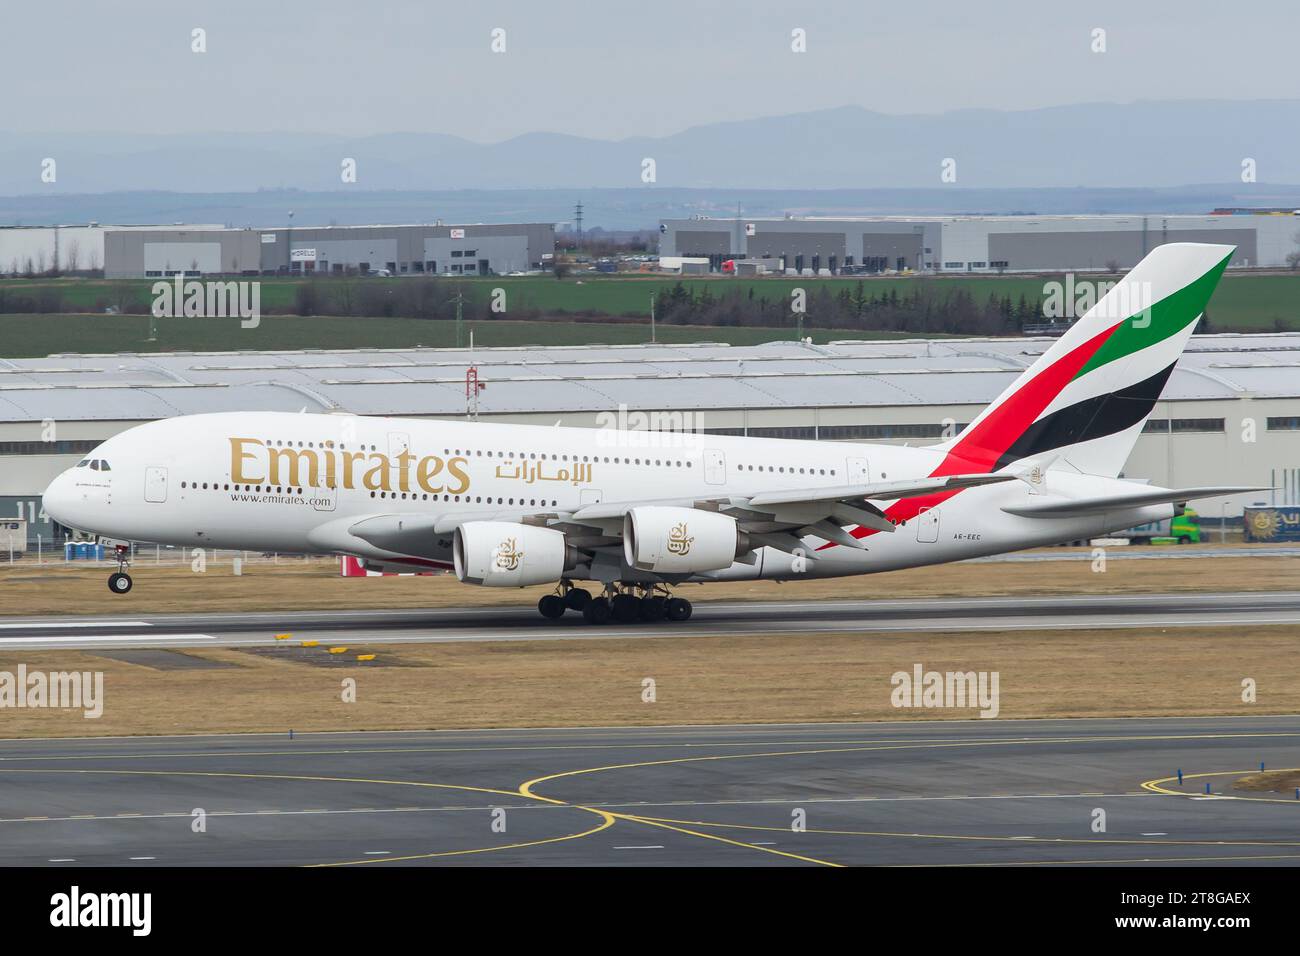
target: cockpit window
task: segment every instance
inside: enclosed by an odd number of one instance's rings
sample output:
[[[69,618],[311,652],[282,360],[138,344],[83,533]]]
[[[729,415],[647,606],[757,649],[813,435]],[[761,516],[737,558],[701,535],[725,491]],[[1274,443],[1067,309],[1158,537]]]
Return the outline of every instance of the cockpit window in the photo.
[[[106,460],[99,460],[100,470],[105,471],[111,470],[109,464]]]
[[[76,467],[79,468],[87,467],[90,463],[90,459],[84,459],[77,464]]]
[[[99,460],[93,460],[90,464],[91,470],[99,470],[100,466]]]

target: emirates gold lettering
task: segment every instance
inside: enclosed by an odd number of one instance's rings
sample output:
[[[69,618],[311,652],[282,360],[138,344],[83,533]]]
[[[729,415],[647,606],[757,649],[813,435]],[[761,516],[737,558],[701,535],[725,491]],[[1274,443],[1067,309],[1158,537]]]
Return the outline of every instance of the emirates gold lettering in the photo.
[[[444,458],[432,455],[421,457],[406,449],[394,457],[383,454],[346,451],[322,444],[320,448],[270,447],[262,439],[231,437],[229,441],[231,482],[242,485],[266,484],[293,487],[364,489],[409,492],[416,488],[428,494],[464,494],[471,486],[467,457]]]
[[[667,550],[672,554],[680,556],[689,555],[694,538],[688,534],[688,527],[684,521],[670,529],[667,542]]]
[[[495,557],[495,563],[498,570],[503,571],[516,571],[524,554],[518,548],[516,538],[508,538],[499,544]]]

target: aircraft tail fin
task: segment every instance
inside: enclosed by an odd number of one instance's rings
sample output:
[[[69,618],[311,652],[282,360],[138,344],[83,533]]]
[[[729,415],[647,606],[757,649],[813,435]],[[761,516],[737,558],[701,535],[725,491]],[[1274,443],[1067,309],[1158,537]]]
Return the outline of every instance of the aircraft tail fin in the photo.
[[[1022,459],[1054,454],[1082,473],[1117,477],[1190,337],[1236,247],[1226,245],[1195,243],[1168,243],[1155,248],[1090,308],[1028,369],[955,438],[937,447],[949,453],[943,471],[996,471]]]

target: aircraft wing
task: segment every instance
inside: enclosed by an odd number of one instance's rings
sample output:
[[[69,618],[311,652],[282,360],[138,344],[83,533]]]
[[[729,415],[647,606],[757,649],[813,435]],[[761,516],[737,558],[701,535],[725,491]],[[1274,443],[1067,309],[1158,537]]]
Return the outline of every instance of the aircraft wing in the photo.
[[[478,520],[512,521],[563,529],[576,547],[591,549],[620,545],[625,513],[637,506],[673,506],[721,512],[735,518],[739,528],[749,534],[755,543],[789,552],[802,547],[801,539],[809,534],[855,549],[866,549],[866,544],[843,529],[852,524],[887,533],[895,532],[895,524],[873,503],[952,491],[1015,480],[1020,476],[1004,472],[921,478],[762,493],[751,496],[699,497],[595,503],[571,511],[538,512],[519,509],[486,509],[447,515],[377,514],[347,523],[346,533],[384,551],[417,556],[429,554],[436,539],[449,537],[461,523]]]
[[[1138,508],[1149,505],[1171,503],[1184,503],[1190,500],[1264,491],[1270,489],[1257,487],[1229,486],[1225,487],[1199,487],[1180,489],[1153,489],[1125,494],[1081,499],[1052,498],[1032,503],[1004,506],[1001,510],[1007,513],[1023,517],[1038,518],[1068,518]]]
[[[763,493],[757,495],[647,501],[605,502],[586,506],[552,523],[597,526],[608,536],[620,536],[623,516],[634,506],[663,505],[718,511],[735,517],[741,530],[751,535],[756,543],[787,551],[802,547],[800,538],[810,534],[854,549],[866,549],[865,543],[844,530],[844,525],[857,525],[892,534],[896,527],[872,501],[886,501],[952,491],[1019,479],[1013,473],[982,473],[878,482]]]

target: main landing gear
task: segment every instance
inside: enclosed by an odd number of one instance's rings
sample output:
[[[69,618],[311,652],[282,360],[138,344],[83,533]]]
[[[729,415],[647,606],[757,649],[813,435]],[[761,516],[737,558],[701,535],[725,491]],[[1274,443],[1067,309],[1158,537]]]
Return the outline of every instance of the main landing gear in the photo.
[[[109,590],[115,594],[124,594],[130,591],[133,584],[131,576],[126,572],[130,562],[130,554],[129,547],[125,545],[117,545],[114,550],[114,556],[118,565],[118,571],[110,575],[107,582]]]
[[[685,621],[691,617],[693,610],[690,600],[671,596],[661,585],[626,584],[618,582],[607,585],[600,596],[594,597],[586,589],[577,587],[567,580],[561,582],[559,592],[541,597],[538,603],[538,609],[542,616],[553,620],[561,618],[567,610],[579,611],[588,623],[600,625],[612,622],[627,624],[636,622]]]

